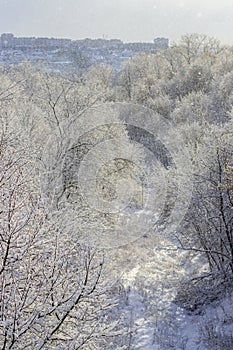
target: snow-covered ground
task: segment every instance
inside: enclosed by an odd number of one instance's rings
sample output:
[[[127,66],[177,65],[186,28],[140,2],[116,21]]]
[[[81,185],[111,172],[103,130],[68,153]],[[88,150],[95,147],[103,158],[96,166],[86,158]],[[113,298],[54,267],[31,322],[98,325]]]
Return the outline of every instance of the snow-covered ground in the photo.
[[[153,258],[149,257],[147,262],[139,264],[133,268],[125,275],[124,284],[127,295],[124,308],[124,312],[132,329],[132,338],[129,350],[164,350],[168,349],[181,350],[228,350],[233,349],[233,342],[231,347],[222,347],[222,337],[229,336],[228,344],[233,334],[233,301],[230,295],[217,304],[212,304],[206,307],[198,314],[188,312],[173,302],[179,281],[183,276],[197,267],[198,261],[196,255],[189,261],[187,252],[173,251],[168,251],[157,249]],[[212,337],[213,343],[211,347],[207,347],[205,340]]]

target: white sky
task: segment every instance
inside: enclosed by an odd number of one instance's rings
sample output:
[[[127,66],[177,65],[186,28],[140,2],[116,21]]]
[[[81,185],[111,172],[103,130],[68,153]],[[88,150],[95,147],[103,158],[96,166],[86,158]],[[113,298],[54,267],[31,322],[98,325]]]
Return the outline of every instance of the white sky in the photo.
[[[127,41],[152,41],[155,37],[162,36],[168,37],[172,41],[177,41],[182,34],[194,32],[201,33],[216,37],[224,43],[233,44],[233,0],[135,0],[0,0],[0,33],[7,32],[11,32],[18,36],[44,36],[65,37],[73,39],[105,37],[106,38],[117,38]]]

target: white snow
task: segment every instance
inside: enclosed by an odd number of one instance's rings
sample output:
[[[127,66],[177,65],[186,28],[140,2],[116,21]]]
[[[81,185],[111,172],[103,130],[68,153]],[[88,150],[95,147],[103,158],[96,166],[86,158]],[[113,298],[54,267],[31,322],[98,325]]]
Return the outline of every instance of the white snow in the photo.
[[[233,306],[232,297],[225,298],[218,306],[212,305],[205,308],[202,313],[197,315],[189,313],[172,302],[176,292],[176,285],[181,277],[188,273],[193,271],[200,262],[195,255],[191,261],[187,260],[187,252],[167,250],[158,248],[155,252],[154,256],[149,258],[145,264],[138,264],[126,274],[124,284],[127,295],[127,301],[124,310],[132,327],[133,333],[131,349],[136,350],[164,350],[168,349],[181,350],[210,350],[205,345],[203,341],[203,330],[206,324],[212,323],[216,332],[224,332],[229,335],[233,335]],[[161,246],[166,244],[172,247],[171,242],[161,241]],[[220,347],[215,350],[222,350]],[[142,281],[143,285],[138,285]]]

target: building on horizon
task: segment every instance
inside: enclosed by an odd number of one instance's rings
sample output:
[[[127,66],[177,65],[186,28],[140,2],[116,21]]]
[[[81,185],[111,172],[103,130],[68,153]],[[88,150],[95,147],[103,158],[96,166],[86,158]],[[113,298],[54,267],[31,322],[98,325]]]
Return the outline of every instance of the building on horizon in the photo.
[[[154,39],[154,43],[156,46],[156,48],[164,50],[168,49],[169,45],[169,40],[168,38],[158,37]]]

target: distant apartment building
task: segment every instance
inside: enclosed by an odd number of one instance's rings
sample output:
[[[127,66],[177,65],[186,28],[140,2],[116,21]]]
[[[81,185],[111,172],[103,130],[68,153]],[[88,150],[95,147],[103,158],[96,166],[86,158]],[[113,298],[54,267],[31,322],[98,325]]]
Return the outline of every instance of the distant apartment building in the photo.
[[[157,49],[161,49],[164,50],[168,49],[169,45],[169,39],[167,38],[159,37],[154,39],[154,43]]]
[[[111,40],[105,39],[95,39],[85,38],[87,39],[77,40],[75,42],[76,46],[80,47],[91,48],[110,48],[115,47],[115,48],[119,47],[123,45],[123,43],[121,40],[117,39],[109,39]]]
[[[3,35],[2,33],[0,40],[0,44],[2,48],[12,48],[14,44],[14,35],[11,33],[4,33]]]

